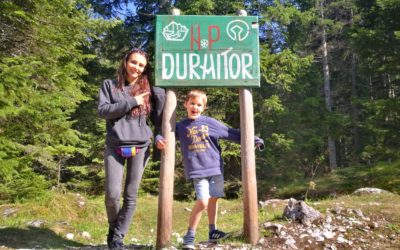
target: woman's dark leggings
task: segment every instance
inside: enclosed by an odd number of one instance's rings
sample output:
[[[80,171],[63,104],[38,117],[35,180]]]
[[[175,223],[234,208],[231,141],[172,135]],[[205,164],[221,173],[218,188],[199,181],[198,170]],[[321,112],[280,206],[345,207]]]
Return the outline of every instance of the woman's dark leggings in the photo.
[[[128,231],[136,206],[137,195],[139,187],[145,167],[149,158],[149,154],[148,147],[143,148],[137,153],[135,157],[125,158],[116,153],[114,149],[106,146],[104,153],[105,177],[105,203],[108,220],[110,228],[121,234],[125,235]],[[124,187],[122,208],[120,205],[120,199],[122,188],[124,172],[124,164],[126,161],[127,170],[125,183]]]

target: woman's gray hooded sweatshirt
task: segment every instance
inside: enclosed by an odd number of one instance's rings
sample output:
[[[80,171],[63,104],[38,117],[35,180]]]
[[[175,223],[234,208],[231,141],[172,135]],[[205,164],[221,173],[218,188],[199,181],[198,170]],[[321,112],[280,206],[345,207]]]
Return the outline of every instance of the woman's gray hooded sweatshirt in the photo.
[[[106,129],[107,133],[106,138],[106,145],[112,148],[115,148],[121,146],[127,146],[144,147],[150,144],[153,134],[147,123],[145,115],[135,116],[131,116],[131,110],[138,105],[134,97],[130,95],[131,87],[129,84],[124,86],[123,90],[117,88],[117,80],[108,80],[104,81],[99,92],[99,97],[98,112],[100,117],[106,119]],[[162,113],[165,101],[165,90],[157,87],[151,87],[151,103],[152,109],[149,117],[156,130],[156,134],[160,133],[162,117]]]

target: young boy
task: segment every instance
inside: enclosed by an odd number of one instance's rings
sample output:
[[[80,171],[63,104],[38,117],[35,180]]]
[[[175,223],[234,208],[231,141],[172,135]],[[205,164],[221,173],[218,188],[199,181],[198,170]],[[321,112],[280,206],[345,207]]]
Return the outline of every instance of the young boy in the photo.
[[[196,200],[189,219],[189,225],[187,233],[184,237],[183,249],[194,249],[195,235],[196,230],[201,218],[203,210],[207,209],[209,226],[209,241],[214,242],[226,238],[228,235],[222,231],[218,230],[216,225],[217,219],[218,203],[218,198],[224,197],[223,160],[221,154],[221,149],[218,143],[218,139],[224,139],[240,143],[240,131],[235,129],[230,128],[213,118],[206,116],[200,114],[206,109],[207,99],[206,94],[200,90],[190,90],[187,95],[184,103],[187,113],[187,118],[181,121],[176,124],[176,137],[180,141],[180,145],[183,156],[185,175],[187,179],[193,181],[196,194]],[[165,149],[165,141],[161,135],[156,136],[157,148],[161,150]],[[257,137],[255,137],[255,144],[260,148],[264,147],[263,140]]]

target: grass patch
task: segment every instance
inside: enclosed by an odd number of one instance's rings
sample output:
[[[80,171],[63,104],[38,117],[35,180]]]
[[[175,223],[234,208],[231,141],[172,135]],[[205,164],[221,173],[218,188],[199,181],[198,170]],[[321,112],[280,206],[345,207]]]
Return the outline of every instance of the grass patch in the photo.
[[[351,193],[357,189],[363,187],[374,187],[383,189],[398,194],[400,191],[400,160],[393,163],[379,163],[374,166],[357,166],[337,169],[336,171],[325,175],[316,177],[312,180],[315,185],[314,189],[310,188],[310,183],[311,179],[305,179],[300,177],[288,183],[288,181],[280,182],[275,179],[261,184],[263,187],[270,187],[276,185],[277,189],[275,195],[277,197],[287,198],[292,197],[300,199],[304,199],[307,192],[307,198],[320,199],[323,197],[334,197],[338,195],[347,194]],[[270,183],[274,180],[274,184]]]
[[[392,222],[396,223],[400,225],[400,196],[396,194],[388,193],[382,194],[358,195],[346,195],[333,199],[326,199],[318,201],[310,202],[313,207],[317,207],[321,212],[325,213],[326,209],[336,206],[339,206],[347,208],[360,208],[367,216],[372,215],[380,217]]]
[[[11,248],[57,248],[76,247],[92,245],[105,245],[106,236],[108,228],[103,196],[87,197],[74,193],[60,193],[54,192],[41,200],[29,201],[24,203],[6,204],[0,206],[0,213],[4,215],[0,217],[0,241],[2,245]],[[126,244],[150,245],[156,245],[157,227],[158,197],[150,195],[142,195],[138,200],[138,205],[130,229],[125,238]],[[243,218],[242,205],[239,200],[219,200],[218,227],[231,232],[241,232],[243,224]],[[180,246],[180,240],[186,232],[189,215],[188,208],[192,208],[194,202],[186,201],[187,202],[174,201],[173,208],[173,232],[172,241],[174,246]],[[196,241],[206,241],[208,237],[208,223],[205,211],[196,236]],[[68,240],[66,236],[69,232],[74,234],[74,239]],[[82,232],[90,232],[91,238],[85,238]],[[32,226],[33,222],[40,223],[39,227]]]
[[[65,194],[54,192],[43,200],[14,204],[0,205],[0,241],[3,249],[17,249],[22,248],[27,249],[59,249],[94,246],[105,248],[105,241],[108,228],[104,205],[103,196],[87,197],[77,194],[69,193]],[[360,208],[367,217],[374,218],[384,218],[387,223],[387,228],[389,232],[396,234],[400,233],[400,195],[388,193],[379,195],[347,195],[332,199],[327,199],[309,202],[309,204],[323,213],[329,208],[340,206],[344,208]],[[138,208],[128,233],[125,238],[125,244],[146,245],[150,249],[156,245],[157,229],[158,198],[150,195],[144,195],[138,198]],[[231,233],[232,237],[223,241],[232,247],[241,246],[246,242],[242,235],[243,223],[242,199],[230,200],[221,199],[218,217],[218,227]],[[171,239],[174,246],[179,248],[181,239],[186,231],[188,218],[190,213],[187,209],[192,207],[193,202],[189,201],[184,202],[174,201],[173,208],[173,233]],[[271,231],[263,230],[262,223],[269,221],[285,225],[290,223],[281,217],[286,202],[277,199],[277,202],[269,205],[259,210],[260,237],[272,237]],[[208,224],[205,212],[196,236],[196,242],[206,241],[208,237]],[[82,232],[90,232],[91,238],[85,238]],[[67,239],[67,233],[75,234],[73,239]],[[40,227],[35,227],[32,222],[41,222]]]
[[[66,193],[54,191],[43,197],[21,203],[6,204],[0,205],[0,249],[8,248],[13,249],[23,248],[36,249],[44,248],[61,249],[72,247],[100,246],[105,247],[108,228],[103,196],[91,197],[74,193]],[[356,167],[340,169],[329,175],[315,178],[315,190],[310,190],[309,195],[316,197],[307,201],[315,208],[324,213],[329,208],[336,206],[347,208],[360,208],[367,217],[383,219],[388,222],[384,229],[394,234],[400,234],[400,196],[396,194],[399,190],[400,161],[392,164],[379,164],[373,167]],[[129,231],[124,239],[126,244],[148,245],[149,249],[156,244],[157,231],[158,197],[151,195],[142,194],[137,200],[137,210]],[[242,245],[245,241],[242,234],[243,226],[243,199],[227,200],[221,199],[219,204],[218,227],[223,230],[230,232],[233,236],[226,240],[231,246]],[[173,227],[172,244],[176,247],[180,247],[180,242],[187,229],[188,220],[194,201],[175,201],[173,205]],[[288,224],[282,217],[282,212],[287,202],[278,201],[259,210],[259,225],[267,221]],[[294,197],[304,194],[309,186],[305,179],[279,185],[276,194],[279,198]],[[380,188],[393,192],[379,195],[347,195],[358,188],[367,186]],[[196,235],[196,242],[206,241],[208,237],[208,222],[205,211]],[[272,236],[270,231],[266,231],[260,225],[260,236]],[[68,232],[75,236],[71,239],[67,239]],[[88,232],[91,237],[85,237],[84,232]],[[333,192],[338,195],[325,195]],[[263,181],[260,185],[267,185]]]

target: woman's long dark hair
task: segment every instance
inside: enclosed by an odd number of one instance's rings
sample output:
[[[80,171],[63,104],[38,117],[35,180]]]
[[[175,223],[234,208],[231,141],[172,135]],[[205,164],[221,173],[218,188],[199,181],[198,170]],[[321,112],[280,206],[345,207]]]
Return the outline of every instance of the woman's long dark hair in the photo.
[[[148,58],[147,54],[143,51],[139,49],[132,49],[125,55],[119,67],[117,73],[118,87],[122,92],[127,80],[127,72],[126,67],[130,57],[133,54],[140,54],[146,58],[147,64],[144,70],[131,90],[131,96],[136,96],[143,93],[147,92],[151,92],[149,79],[150,73],[148,62]],[[150,97],[151,93],[144,98],[144,104],[139,106],[132,109],[132,116],[138,116],[142,114],[149,115],[151,110]]]

